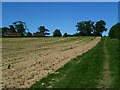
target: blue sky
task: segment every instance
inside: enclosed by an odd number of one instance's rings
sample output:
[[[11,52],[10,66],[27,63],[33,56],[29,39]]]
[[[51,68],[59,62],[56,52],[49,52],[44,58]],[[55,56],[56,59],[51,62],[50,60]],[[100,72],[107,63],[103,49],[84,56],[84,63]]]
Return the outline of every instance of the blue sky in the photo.
[[[55,29],[60,29],[63,35],[66,32],[70,34],[73,34],[77,32],[76,29],[78,29],[74,26],[78,23],[77,22],[88,20],[91,20],[95,22],[96,22],[102,19],[102,20],[106,21],[107,25],[105,26],[109,29],[108,30],[110,29],[112,25],[116,24],[118,21],[118,6],[117,2],[73,2],[51,2],[15,2],[17,3],[9,2],[3,2],[2,5],[2,25],[4,26],[8,26],[13,23],[12,22],[20,20],[25,22],[30,32],[33,32],[31,33],[38,31],[38,27],[44,25],[47,29],[51,30],[50,31],[51,36]],[[108,33],[108,31],[103,34],[103,35],[107,35]]]

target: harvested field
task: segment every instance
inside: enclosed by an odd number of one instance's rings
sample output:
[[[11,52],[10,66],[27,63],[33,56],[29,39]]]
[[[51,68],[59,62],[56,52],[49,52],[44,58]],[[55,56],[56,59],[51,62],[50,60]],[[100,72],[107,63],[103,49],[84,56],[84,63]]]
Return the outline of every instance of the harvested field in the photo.
[[[55,38],[49,37],[51,38],[3,38],[2,44],[2,70],[3,88],[7,87],[8,88],[12,87],[19,88],[23,88],[31,86],[32,84],[46,76],[51,73],[54,73],[57,69],[61,67],[65,64],[69,62],[72,58],[74,58],[78,55],[80,55],[93,47],[100,41],[100,37],[73,37],[59,38]]]

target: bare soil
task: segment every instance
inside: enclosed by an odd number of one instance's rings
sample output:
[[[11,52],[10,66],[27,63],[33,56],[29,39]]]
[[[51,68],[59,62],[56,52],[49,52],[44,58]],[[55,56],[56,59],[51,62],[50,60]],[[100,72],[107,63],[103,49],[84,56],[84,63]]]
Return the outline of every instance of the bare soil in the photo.
[[[15,39],[11,38],[3,39],[2,56],[2,84],[3,88],[14,88],[12,87],[19,88],[24,88],[29,87],[34,83],[39,80],[51,73],[55,73],[54,72],[65,64],[69,62],[70,60],[74,58],[78,55],[80,55],[92,48],[100,41],[100,37],[71,37],[68,38],[21,38]]]

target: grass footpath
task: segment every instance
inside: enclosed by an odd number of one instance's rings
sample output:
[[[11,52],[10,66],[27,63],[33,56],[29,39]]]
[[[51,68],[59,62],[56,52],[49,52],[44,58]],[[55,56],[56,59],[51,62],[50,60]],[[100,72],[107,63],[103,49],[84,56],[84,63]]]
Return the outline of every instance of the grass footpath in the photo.
[[[110,74],[111,80],[111,86],[110,84],[109,88],[117,88],[118,86],[118,51],[117,53],[118,45],[118,40],[114,39],[106,38],[102,38],[100,42],[92,49],[82,55],[80,55],[73,59],[68,63],[59,69],[54,73],[49,75],[41,80],[32,85],[30,88],[96,88],[100,87],[100,81],[103,80],[103,74],[105,58],[106,58],[105,55],[106,54],[104,49],[104,45],[105,46],[108,53],[107,53],[109,57],[108,63],[109,63]]]
[[[118,40],[114,39],[107,39],[106,41],[106,45],[110,59],[109,57],[110,61],[109,59],[109,66],[111,74],[111,77],[112,83],[110,87],[113,87],[118,88],[119,84],[118,86],[118,79],[119,81],[118,76],[118,67],[119,69],[118,64],[119,64],[118,61],[119,60],[118,57],[119,53],[118,52]]]

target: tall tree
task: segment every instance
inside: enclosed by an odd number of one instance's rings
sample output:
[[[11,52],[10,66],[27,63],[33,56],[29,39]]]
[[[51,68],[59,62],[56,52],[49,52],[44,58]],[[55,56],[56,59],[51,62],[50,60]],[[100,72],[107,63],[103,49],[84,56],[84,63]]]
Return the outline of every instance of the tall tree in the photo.
[[[106,22],[102,20],[98,21],[95,25],[95,29],[94,27],[95,31],[94,34],[98,36],[102,36],[103,31],[106,31],[107,30],[106,26],[105,28]]]
[[[85,35],[90,36],[92,34],[94,27],[94,21],[93,23],[90,19],[89,21],[86,21],[78,22],[76,26],[77,28],[77,32],[78,30],[80,35]]]
[[[85,24],[85,28],[87,35],[87,36],[91,36],[94,28],[94,22],[93,22],[89,20],[90,21],[86,21]]]
[[[2,36],[4,36],[4,32],[5,33],[9,31],[9,28],[7,27],[2,27]]]
[[[85,34],[85,28],[84,21],[80,22],[78,22],[76,26],[77,27],[77,31],[79,31],[79,33],[84,34]]]
[[[26,35],[26,30],[28,30],[26,25],[25,22],[19,21],[17,21],[12,24],[14,25],[17,32],[18,32],[19,34],[20,32],[23,37],[25,33]]]
[[[69,35],[66,33],[64,33],[63,37],[67,37]]]
[[[38,30],[45,35],[49,35],[49,32],[48,34],[49,30],[44,27],[46,26],[41,26],[37,28],[39,29]]]
[[[61,37],[62,35],[59,29],[56,29],[53,33],[53,37]]]

